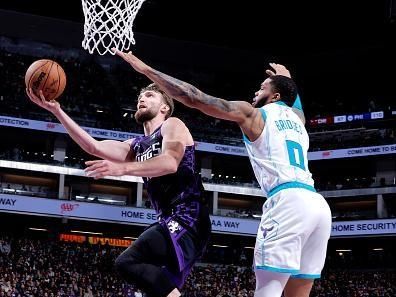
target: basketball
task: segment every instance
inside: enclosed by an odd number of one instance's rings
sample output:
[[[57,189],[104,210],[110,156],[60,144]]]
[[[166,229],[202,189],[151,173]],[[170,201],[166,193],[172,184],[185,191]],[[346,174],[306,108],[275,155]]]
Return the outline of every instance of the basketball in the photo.
[[[63,69],[59,64],[54,61],[46,59],[36,61],[29,66],[25,75],[25,82],[27,89],[31,88],[34,94],[39,95],[40,89],[43,93],[43,94],[47,101],[55,100],[62,94],[65,88],[66,84],[66,77],[65,73]]]

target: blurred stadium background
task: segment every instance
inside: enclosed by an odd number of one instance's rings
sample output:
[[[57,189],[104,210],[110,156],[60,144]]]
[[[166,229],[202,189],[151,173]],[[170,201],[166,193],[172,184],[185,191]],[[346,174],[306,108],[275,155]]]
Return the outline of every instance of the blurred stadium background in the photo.
[[[323,194],[332,209],[333,228],[323,277],[315,283],[311,296],[341,297],[356,296],[396,296],[396,158],[395,43],[394,4],[390,1],[360,2],[330,1],[313,4],[260,2],[244,5],[222,1],[162,1],[146,0],[137,18],[135,26],[137,44],[134,50],[141,58],[159,69],[192,83],[211,94],[230,99],[250,99],[264,77],[264,71],[270,61],[285,64],[298,84],[305,112],[311,141],[309,159],[317,190]],[[83,163],[91,158],[75,145],[51,115],[31,104],[24,94],[24,74],[29,64],[40,58],[55,59],[65,68],[68,81],[61,103],[64,109],[94,137],[124,140],[143,131],[133,118],[136,95],[148,82],[117,58],[92,56],[81,49],[82,17],[80,2],[73,0],[50,6],[43,3],[20,1],[0,2],[0,296],[142,296],[140,291],[121,282],[112,269],[113,259],[155,219],[140,178],[129,177],[94,181],[84,176]],[[265,200],[256,182],[237,125],[213,119],[177,104],[175,115],[185,121],[196,141],[202,176],[212,214],[213,235],[207,252],[188,280],[182,296],[253,296],[254,276],[251,267],[255,235],[262,205]]]

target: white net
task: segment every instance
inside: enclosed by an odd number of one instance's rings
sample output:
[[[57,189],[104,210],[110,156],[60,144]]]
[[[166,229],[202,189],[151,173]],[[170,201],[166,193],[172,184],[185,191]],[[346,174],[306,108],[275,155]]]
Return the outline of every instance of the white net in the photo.
[[[84,38],[81,46],[92,54],[95,51],[101,55],[108,53],[114,54],[111,49],[114,47],[121,51],[129,50],[131,44],[135,44],[134,35],[132,29],[134,20],[138,11],[145,0],[82,0],[83,11],[85,16],[84,33]]]

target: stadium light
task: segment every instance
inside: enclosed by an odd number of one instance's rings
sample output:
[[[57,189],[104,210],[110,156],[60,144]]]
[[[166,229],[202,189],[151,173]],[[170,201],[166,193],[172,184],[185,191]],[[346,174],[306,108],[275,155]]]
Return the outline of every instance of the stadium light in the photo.
[[[39,228],[35,228],[30,227],[30,228],[27,229],[34,231],[42,231],[47,232],[48,230],[47,229]]]
[[[252,247],[247,246],[243,248],[247,249],[254,249],[254,247],[253,247]]]
[[[353,250],[349,249],[336,249],[336,252],[350,252]]]
[[[138,238],[134,237],[132,237],[126,236],[122,238],[126,239],[130,239],[135,240]]]
[[[382,251],[385,249],[381,248],[373,248],[373,251]]]
[[[227,248],[230,246],[222,245],[213,244],[212,246],[214,247]]]
[[[16,190],[17,189],[11,188],[3,188],[3,192],[15,192]]]
[[[103,233],[97,232],[82,231],[78,230],[72,230],[69,232],[74,233],[79,233],[86,234],[99,235],[103,235]]]
[[[100,202],[113,203],[123,203],[123,204],[126,202],[117,200],[111,199],[100,198],[98,199]]]
[[[107,198],[94,197],[90,196],[86,197],[87,196],[76,195],[75,198],[79,200],[89,201],[93,201],[97,198],[99,200],[97,201],[108,203],[125,203],[124,201],[116,200]]]

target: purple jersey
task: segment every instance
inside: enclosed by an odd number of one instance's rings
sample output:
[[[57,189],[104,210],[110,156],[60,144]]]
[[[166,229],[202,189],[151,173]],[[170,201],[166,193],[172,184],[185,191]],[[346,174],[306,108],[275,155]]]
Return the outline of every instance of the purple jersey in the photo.
[[[176,173],[163,176],[150,178],[144,177],[143,179],[149,195],[151,202],[158,214],[170,209],[177,205],[186,201],[200,200],[203,190],[200,175],[196,172],[195,155],[195,150],[194,146],[186,146],[183,158],[180,163]],[[135,138],[131,146],[135,154],[136,161],[141,162],[157,156],[161,154],[162,141],[161,126],[150,135]]]
[[[183,284],[191,268],[195,262],[201,255],[207,243],[211,229],[211,225],[208,211],[206,207],[202,202],[203,194],[203,188],[200,176],[196,171],[195,156],[195,150],[194,146],[187,146],[183,157],[179,165],[176,173],[152,178],[143,178],[145,186],[147,189],[151,202],[159,216],[159,224],[168,230],[178,264],[179,270],[183,272],[181,279],[174,279],[175,283],[180,285]],[[131,148],[135,154],[136,161],[141,162],[157,156],[161,154],[162,143],[163,139],[160,125],[151,135],[135,138],[131,145]]]

